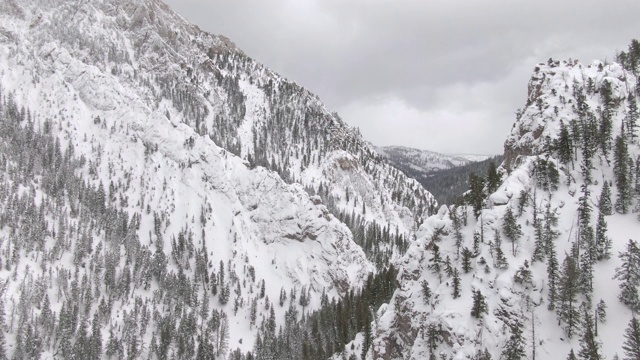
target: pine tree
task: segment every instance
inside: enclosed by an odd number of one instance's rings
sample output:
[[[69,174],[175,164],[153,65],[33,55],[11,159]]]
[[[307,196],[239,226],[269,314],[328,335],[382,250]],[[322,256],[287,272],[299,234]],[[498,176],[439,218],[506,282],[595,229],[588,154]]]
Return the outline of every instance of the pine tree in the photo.
[[[598,206],[599,210],[606,216],[612,215],[612,211],[611,192],[609,182],[605,180],[602,189],[599,199]]]
[[[499,173],[498,173],[496,165],[494,161],[491,161],[488,166],[486,179],[487,189],[487,193],[490,194],[494,193],[500,185],[501,178]]]
[[[624,336],[625,340],[622,347],[624,351],[625,355],[624,360],[635,360],[640,359],[640,323],[635,316],[633,317],[626,328]]]
[[[614,175],[618,196],[615,203],[615,208],[617,212],[624,214],[628,212],[631,201],[631,181],[629,178],[629,169],[628,165],[629,155],[626,141],[626,137],[622,135],[618,135],[615,142],[614,161]],[[624,126],[620,133],[624,134]]]
[[[567,360],[578,360],[575,354],[573,349],[572,348],[567,358]]]
[[[596,308],[596,317],[597,315],[596,324],[598,320],[601,324],[606,322],[606,310],[607,306],[605,302],[601,299],[597,305]]]
[[[563,263],[562,271],[559,277],[558,289],[558,301],[557,312],[559,319],[559,323],[564,321],[564,329],[570,339],[573,336],[580,321],[580,314],[577,307],[577,297],[580,291],[579,278],[579,271],[573,256],[567,255]]]
[[[595,335],[593,318],[592,318],[587,306],[584,306],[582,314],[583,326],[583,332],[580,341],[580,348],[578,355],[581,359],[588,360],[599,360],[603,359],[601,352],[601,346]]]
[[[548,249],[547,273],[548,277],[547,281],[549,290],[548,293],[548,310],[554,310],[556,305],[557,300],[558,279],[559,265],[557,260],[557,256],[555,248],[555,243],[551,242]]]
[[[567,128],[561,119],[560,126],[560,130],[559,137],[557,143],[558,158],[561,163],[566,166],[572,161],[573,157],[573,146],[571,136]]]
[[[471,270],[471,258],[473,254],[471,252],[467,247],[465,247],[462,252],[462,257],[463,255],[462,261],[462,265],[464,273],[469,273]]]
[[[496,252],[494,267],[498,269],[507,269],[509,265],[505,255],[500,247],[497,247],[495,252]]]
[[[437,276],[441,277],[441,264],[442,262],[438,245],[434,243],[432,249],[433,257],[429,260],[430,264],[429,263],[428,267],[433,273],[439,275]]]
[[[461,281],[458,270],[459,269],[455,268],[453,270],[453,280],[452,278],[453,286],[453,291],[452,295],[454,299],[460,297],[460,291]]]
[[[610,258],[611,254],[611,250],[612,244],[611,239],[607,235],[607,223],[604,217],[605,214],[601,211],[599,211],[597,220],[596,229],[596,236],[597,260],[605,260]]]
[[[468,204],[472,206],[474,212],[474,216],[477,217],[479,216],[482,209],[483,203],[485,197],[484,188],[484,179],[481,177],[474,174],[469,174],[469,192],[465,196]]]
[[[503,230],[507,238],[511,240],[512,244],[512,253],[514,257],[516,254],[516,248],[515,243],[519,240],[522,235],[522,232],[520,224],[518,224],[512,210],[510,206],[508,206],[504,216],[503,221]]]
[[[638,126],[638,119],[640,118],[640,114],[638,108],[637,102],[635,96],[631,93],[629,93],[627,99],[628,104],[626,118],[625,116],[626,127],[628,132],[628,136],[629,140],[633,143],[636,137],[636,129]]]
[[[481,318],[483,314],[489,313],[488,312],[488,308],[484,297],[480,291],[478,290],[474,290],[473,293],[473,303],[471,311],[471,315],[476,318]]]
[[[526,356],[524,348],[524,340],[522,334],[522,324],[516,319],[513,324],[510,325],[511,334],[510,337],[505,344],[501,355],[501,359],[510,360],[519,360],[525,358]]]
[[[422,292],[423,297],[425,304],[429,304],[432,293],[430,287],[429,288],[429,283],[425,280],[423,280],[421,284]]]
[[[621,288],[621,292],[618,297],[621,302],[622,302],[634,311],[640,311],[640,300],[637,287],[640,285],[640,250],[635,241],[629,240],[627,244],[627,248],[625,252],[619,254],[619,257],[622,261],[622,266],[617,268],[614,278],[621,281],[620,288]]]

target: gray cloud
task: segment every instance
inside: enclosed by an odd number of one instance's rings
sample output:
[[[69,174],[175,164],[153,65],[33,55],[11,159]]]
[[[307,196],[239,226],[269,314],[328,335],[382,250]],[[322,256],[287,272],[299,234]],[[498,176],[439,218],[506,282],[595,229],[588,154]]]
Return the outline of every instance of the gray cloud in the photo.
[[[228,36],[249,55],[281,74],[318,94],[329,107],[341,113],[345,121],[360,128],[366,138],[378,145],[398,144],[451,153],[498,153],[514,119],[513,112],[524,104],[527,81],[535,64],[550,57],[562,59],[571,57],[587,61],[597,58],[612,58],[616,50],[624,49],[631,38],[640,36],[636,18],[640,11],[640,2],[627,0],[604,1],[588,0],[539,1],[509,0],[464,1],[460,0],[281,0],[259,1],[235,0],[166,0],[175,10],[207,31]]]

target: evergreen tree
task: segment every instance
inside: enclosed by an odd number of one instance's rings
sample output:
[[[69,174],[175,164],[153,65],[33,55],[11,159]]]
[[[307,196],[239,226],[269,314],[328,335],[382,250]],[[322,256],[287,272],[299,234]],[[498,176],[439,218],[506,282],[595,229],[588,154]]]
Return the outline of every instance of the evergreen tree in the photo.
[[[484,297],[480,291],[478,290],[474,290],[473,293],[473,303],[472,307],[471,314],[473,317],[478,318],[482,317],[482,315],[488,313],[488,308]]]
[[[432,249],[433,257],[429,260],[430,264],[429,263],[428,267],[433,273],[439,275],[437,276],[441,277],[441,265],[442,261],[440,255],[439,247],[438,245],[434,243]]]
[[[453,270],[453,280],[452,278],[453,286],[453,291],[452,295],[454,299],[460,297],[460,291],[461,281],[458,270],[459,269],[455,268]]]
[[[572,161],[573,157],[573,146],[571,136],[567,128],[561,119],[560,126],[560,133],[558,138],[557,143],[558,158],[561,163],[566,166]]]
[[[499,173],[498,173],[496,165],[494,161],[491,161],[487,170],[486,182],[487,186],[487,193],[490,194],[494,193],[500,185],[501,178]]]
[[[622,265],[616,269],[616,272],[614,278],[621,281],[620,288],[621,288],[621,292],[618,297],[623,303],[636,312],[640,310],[640,300],[637,287],[640,285],[640,250],[635,241],[629,240],[625,252],[619,254],[619,257],[622,261]]]
[[[462,252],[462,257],[463,255],[462,261],[462,265],[464,273],[469,273],[471,270],[471,258],[473,254],[471,252],[467,247],[465,247]]]
[[[624,351],[625,355],[624,360],[635,360],[640,359],[640,323],[635,316],[630,321],[624,335],[625,340],[622,347]]]
[[[511,334],[509,338],[505,344],[501,355],[501,359],[510,360],[519,360],[525,358],[526,356],[524,348],[524,340],[522,334],[522,325],[517,319],[513,322],[515,323],[510,325]]]
[[[614,175],[618,196],[615,203],[615,208],[617,212],[624,214],[628,212],[631,201],[631,182],[629,178],[629,169],[628,165],[629,155],[626,141],[626,137],[622,135],[618,135],[615,142],[614,157]],[[624,134],[624,126],[621,133]]]
[[[580,341],[580,348],[578,355],[581,359],[588,360],[599,360],[603,359],[601,352],[601,346],[595,335],[593,318],[591,316],[587,306],[584,306],[582,314],[583,326],[583,332]]]
[[[509,265],[505,255],[500,247],[497,247],[495,253],[496,251],[494,267],[498,269],[507,269]]]
[[[485,197],[484,188],[484,179],[481,177],[474,174],[469,174],[469,192],[465,196],[468,204],[472,206],[474,212],[474,216],[477,217],[479,216],[482,209],[483,203]]]
[[[636,135],[636,129],[638,126],[638,119],[640,118],[640,114],[638,110],[638,105],[635,96],[631,93],[629,93],[627,99],[628,104],[627,111],[625,119],[627,132],[628,132],[628,137],[631,142],[634,142]]]
[[[596,229],[596,236],[597,260],[605,260],[610,258],[611,254],[611,248],[612,244],[611,240],[607,235],[607,223],[604,217],[605,214],[601,211],[599,211],[597,220]]]
[[[421,284],[422,292],[423,297],[425,304],[429,304],[432,293],[430,287],[429,288],[429,283],[425,280],[423,280]]]
[[[609,182],[605,180],[602,189],[599,199],[598,206],[600,212],[607,216],[612,214],[611,191],[609,186]]]
[[[555,248],[555,243],[551,242],[548,250],[547,273],[548,278],[547,281],[549,290],[548,293],[548,310],[554,310],[556,305],[557,299],[558,279],[559,265],[557,260],[557,256]]]
[[[558,299],[557,312],[559,319],[559,323],[562,322],[565,324],[564,329],[570,339],[574,335],[580,320],[580,315],[577,304],[577,297],[580,291],[579,278],[579,271],[573,256],[567,255],[563,263],[562,271],[559,277],[558,289]]]
[[[573,349],[571,349],[569,354],[567,358],[567,360],[578,360],[575,354]]]
[[[515,243],[519,240],[522,235],[522,232],[520,224],[518,224],[512,210],[510,206],[507,206],[507,209],[503,218],[503,222],[502,226],[506,237],[512,242],[512,253],[514,257],[516,254],[516,248]]]

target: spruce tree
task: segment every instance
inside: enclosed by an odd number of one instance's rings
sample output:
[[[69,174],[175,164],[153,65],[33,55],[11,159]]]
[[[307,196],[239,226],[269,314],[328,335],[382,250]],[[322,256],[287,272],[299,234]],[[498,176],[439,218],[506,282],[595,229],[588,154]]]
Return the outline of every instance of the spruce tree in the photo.
[[[488,313],[488,308],[484,297],[480,291],[478,290],[474,290],[473,293],[473,303],[471,311],[471,315],[476,318],[480,318],[484,314]]]
[[[628,104],[627,108],[627,112],[625,117],[626,127],[628,133],[628,137],[631,142],[634,142],[636,135],[636,130],[638,126],[638,120],[640,117],[640,112],[639,114],[636,98],[632,93],[629,93],[627,99]]]
[[[511,207],[507,205],[507,209],[503,218],[503,230],[506,236],[512,243],[512,253],[514,257],[516,254],[516,243],[520,238],[522,236],[522,232],[520,224],[518,224],[514,215]]]
[[[606,216],[612,215],[612,211],[611,192],[609,182],[605,179],[602,189],[601,193],[599,197],[598,206],[599,210]]]
[[[567,128],[561,119],[560,126],[560,133],[558,138],[557,143],[558,158],[561,163],[566,166],[572,161],[573,157],[573,146],[571,136]]]
[[[464,273],[469,273],[471,270],[471,258],[473,254],[472,253],[467,247],[465,247],[462,252],[462,257],[463,255],[462,261],[462,265]]]
[[[599,342],[596,338],[593,319],[587,306],[583,306],[582,319],[583,332],[580,341],[580,349],[578,353],[579,359],[590,360],[599,360],[603,359],[601,352],[601,346]]]
[[[621,292],[617,298],[631,309],[635,311],[640,311],[640,300],[637,287],[640,285],[640,250],[635,241],[628,240],[626,251],[619,254],[619,257],[622,261],[622,265],[616,269],[616,272],[614,278],[620,280],[621,282],[619,286],[621,288]]]
[[[548,251],[547,271],[548,297],[548,306],[547,306],[549,310],[554,310],[558,299],[557,297],[558,281],[559,265],[557,260],[557,256],[555,248],[555,243],[551,241]]]
[[[488,166],[486,179],[487,189],[487,193],[490,194],[494,193],[500,185],[501,177],[497,170],[497,167],[494,161],[491,161]]]
[[[558,303],[556,311],[558,315],[559,321],[565,324],[564,329],[570,339],[574,335],[580,320],[580,314],[578,310],[577,297],[580,291],[579,277],[579,273],[577,265],[574,259],[571,255],[567,255],[563,263],[562,270],[559,277],[558,288]]]
[[[611,248],[612,244],[611,240],[607,235],[607,223],[604,217],[605,214],[601,211],[599,211],[597,220],[596,229],[595,240],[597,252],[597,260],[605,260],[610,258],[611,254]]]
[[[625,340],[622,347],[624,351],[625,356],[624,360],[635,360],[640,359],[640,323],[635,316],[630,321],[624,335]]]
[[[567,360],[578,360],[575,354],[573,349],[571,349],[569,354],[567,358]]]
[[[469,191],[466,195],[467,203],[472,206],[474,212],[474,216],[478,217],[480,214],[485,196],[484,189],[484,179],[480,176],[473,174],[469,174]]]
[[[626,141],[626,137],[622,135],[618,135],[615,142],[614,157],[614,175],[618,196],[615,203],[615,208],[617,212],[625,214],[629,211],[629,207],[631,203],[631,181],[629,178],[629,172],[628,161],[629,157],[627,144]],[[621,132],[624,133],[624,126]]]
[[[453,280],[452,278],[453,285],[453,291],[452,295],[454,299],[460,297],[460,293],[461,281],[459,273],[457,268],[453,268]]]
[[[421,284],[423,298],[425,304],[429,304],[432,293],[430,287],[429,288],[429,283],[425,280],[423,280]]]
[[[514,324],[510,325],[511,334],[504,346],[501,355],[501,359],[510,360],[519,360],[525,358],[526,354],[524,348],[524,339],[522,335],[522,324],[518,320],[514,320]]]
[[[495,268],[505,270],[503,269],[507,269],[509,265],[505,255],[500,247],[497,247],[495,253],[496,251],[494,266]]]

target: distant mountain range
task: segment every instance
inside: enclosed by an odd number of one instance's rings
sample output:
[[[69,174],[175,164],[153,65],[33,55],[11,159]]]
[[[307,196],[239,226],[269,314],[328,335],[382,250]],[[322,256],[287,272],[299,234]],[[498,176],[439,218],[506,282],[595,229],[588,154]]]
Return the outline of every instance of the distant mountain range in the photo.
[[[388,146],[386,147],[377,147],[376,150],[392,164],[410,177],[415,179],[436,198],[439,204],[451,204],[468,189],[468,178],[470,173],[481,175],[485,174],[492,160],[498,166],[502,161],[502,156],[493,157],[485,155],[447,155],[431,151],[399,146]]]

